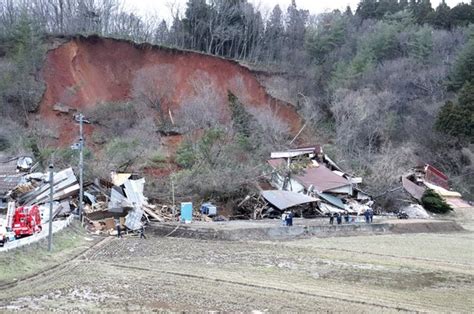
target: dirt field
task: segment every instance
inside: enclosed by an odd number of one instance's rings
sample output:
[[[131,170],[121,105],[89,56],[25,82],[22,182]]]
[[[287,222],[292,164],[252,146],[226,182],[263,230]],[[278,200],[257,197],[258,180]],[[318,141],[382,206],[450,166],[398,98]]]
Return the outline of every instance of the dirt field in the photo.
[[[468,232],[446,234],[413,234],[327,238],[323,239],[314,238],[283,242],[248,242],[210,241],[170,238],[151,238],[144,240],[133,238],[120,239],[108,238],[85,254],[41,275],[19,283],[13,288],[3,289],[0,298],[0,310],[46,310],[79,311],[102,310],[140,311],[159,310],[188,311],[309,311],[382,312],[414,311],[433,312],[472,312],[474,308],[473,294],[474,290],[474,233]]]

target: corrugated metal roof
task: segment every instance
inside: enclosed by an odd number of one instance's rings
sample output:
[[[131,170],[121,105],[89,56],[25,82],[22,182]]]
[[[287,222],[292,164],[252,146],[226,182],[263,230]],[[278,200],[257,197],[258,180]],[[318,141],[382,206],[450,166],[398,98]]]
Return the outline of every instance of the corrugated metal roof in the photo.
[[[318,201],[317,198],[312,197],[302,194],[289,191],[275,190],[271,190],[269,191],[262,191],[261,193],[264,198],[270,203],[275,206],[279,209],[282,210],[299,205]]]
[[[345,206],[341,199],[330,194],[324,193],[320,193],[317,195],[331,204],[342,209],[345,209]]]

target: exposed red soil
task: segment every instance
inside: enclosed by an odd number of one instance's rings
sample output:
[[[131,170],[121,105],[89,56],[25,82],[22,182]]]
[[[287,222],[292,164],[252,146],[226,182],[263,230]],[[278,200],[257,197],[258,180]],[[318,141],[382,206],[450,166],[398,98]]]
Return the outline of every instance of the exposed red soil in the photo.
[[[59,139],[57,144],[67,146],[77,138],[77,126],[72,123],[71,114],[61,114],[53,110],[54,105],[60,103],[78,111],[84,111],[105,102],[123,101],[132,98],[132,83],[138,72],[159,65],[166,65],[171,71],[173,77],[163,77],[156,81],[164,84],[157,84],[156,89],[169,95],[164,104],[174,113],[193,92],[193,78],[206,75],[214,91],[215,101],[211,105],[229,114],[227,102],[227,91],[233,92],[245,106],[270,106],[279,117],[289,125],[293,133],[297,132],[301,124],[301,119],[291,105],[271,97],[250,70],[233,61],[198,53],[147,45],[138,45],[127,41],[95,37],[80,37],[70,39],[55,49],[48,52],[43,72],[43,78],[46,84],[46,89],[40,106],[39,113],[44,122],[58,130]],[[86,136],[92,133],[93,126],[85,126]]]

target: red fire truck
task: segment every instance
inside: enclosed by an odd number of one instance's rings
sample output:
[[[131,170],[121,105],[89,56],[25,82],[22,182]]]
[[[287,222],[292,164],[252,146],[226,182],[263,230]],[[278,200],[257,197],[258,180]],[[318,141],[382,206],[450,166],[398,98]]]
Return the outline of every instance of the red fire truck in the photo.
[[[41,231],[42,229],[41,222],[41,218],[40,211],[37,205],[31,206],[24,206],[16,208],[13,216],[12,229],[16,237],[28,236]]]

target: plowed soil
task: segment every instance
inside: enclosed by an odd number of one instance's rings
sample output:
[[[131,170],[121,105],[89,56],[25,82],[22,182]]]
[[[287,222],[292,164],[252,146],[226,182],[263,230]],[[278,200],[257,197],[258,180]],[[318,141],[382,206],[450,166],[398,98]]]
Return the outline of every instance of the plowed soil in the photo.
[[[71,311],[141,311],[165,310],[180,311],[342,312],[353,313],[418,312],[448,312],[467,313],[473,311],[474,275],[473,232],[461,232],[446,234],[410,234],[297,240],[285,242],[261,242],[213,241],[173,238],[150,238],[141,240],[136,237],[120,239],[109,238],[81,256],[50,271],[3,290],[0,296],[0,310]]]

